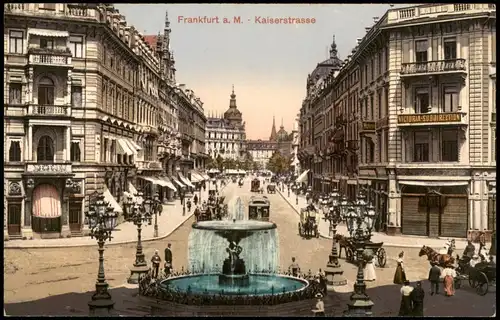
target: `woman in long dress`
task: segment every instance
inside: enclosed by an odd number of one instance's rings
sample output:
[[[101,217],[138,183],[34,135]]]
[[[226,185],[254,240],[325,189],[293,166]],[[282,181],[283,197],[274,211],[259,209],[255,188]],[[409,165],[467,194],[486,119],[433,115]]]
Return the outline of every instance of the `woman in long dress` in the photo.
[[[376,279],[376,274],[373,260],[374,258],[372,254],[371,256],[367,262],[365,268],[365,281],[375,281]]]
[[[453,296],[455,292],[454,287],[454,279],[457,275],[455,270],[449,265],[447,265],[443,271],[442,274],[444,285],[445,296],[449,297]]]
[[[404,283],[406,280],[406,276],[404,268],[403,260],[404,256],[404,252],[402,251],[398,256],[396,269],[393,282],[395,284],[404,284]]]

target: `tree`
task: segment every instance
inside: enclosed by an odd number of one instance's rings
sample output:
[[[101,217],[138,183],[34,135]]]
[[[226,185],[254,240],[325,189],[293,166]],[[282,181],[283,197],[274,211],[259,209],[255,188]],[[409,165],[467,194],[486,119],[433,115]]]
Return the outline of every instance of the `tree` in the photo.
[[[256,161],[252,161],[252,170],[257,171],[262,169],[262,167],[261,163],[260,163]]]
[[[275,152],[269,160],[269,161],[266,168],[276,174],[280,174],[288,172],[290,168],[290,164],[288,158],[284,157],[280,152]]]
[[[211,169],[216,168],[217,166],[215,161],[216,160],[211,157],[209,157],[206,162],[205,164],[205,168],[210,170]]]
[[[222,169],[224,165],[224,158],[219,154],[215,160],[215,164],[217,169],[222,172]]]

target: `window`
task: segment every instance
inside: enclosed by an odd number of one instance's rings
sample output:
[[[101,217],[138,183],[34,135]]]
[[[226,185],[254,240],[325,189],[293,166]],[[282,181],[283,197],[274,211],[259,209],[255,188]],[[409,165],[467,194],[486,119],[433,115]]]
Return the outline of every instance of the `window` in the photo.
[[[443,103],[442,112],[457,112],[458,110],[459,99],[459,95],[457,87],[453,86],[445,86],[443,89]]]
[[[442,161],[459,161],[459,151],[458,130],[447,130],[442,132],[442,152],[441,157]]]
[[[430,110],[429,100],[430,99],[428,89],[426,88],[417,88],[415,91],[415,113],[419,114],[420,113],[428,113],[432,110]]]
[[[385,149],[384,147],[385,155],[385,162],[389,162],[389,132],[387,128],[384,132],[384,139]]]
[[[112,162],[114,162],[116,159],[116,140],[111,140],[110,155],[110,159],[108,159]]]
[[[378,153],[378,157],[379,161],[377,162],[381,163],[384,162],[383,156],[382,141],[383,136],[381,130],[377,135]]]
[[[373,59],[371,59],[370,65],[371,69],[370,72],[371,70],[370,79],[373,80],[374,80],[375,76],[374,72],[375,68],[375,60]]]
[[[24,33],[21,31],[10,31],[9,34],[9,53],[23,54],[23,51]]]
[[[427,40],[417,40],[419,41],[415,41],[415,50],[416,54],[415,59],[417,63],[421,63],[429,61],[428,60],[428,54],[427,49],[428,51],[428,45]]]
[[[457,57],[457,47],[456,40],[453,36],[453,38],[445,38],[444,41],[444,59],[447,60],[455,60]]]
[[[370,114],[368,119],[373,120],[374,118],[374,96],[372,93],[370,96]]]
[[[413,161],[416,162],[428,162],[429,160],[429,136],[428,132],[415,132],[414,135],[414,152]]]
[[[10,142],[9,155],[9,161],[13,162],[17,162],[21,161],[21,152],[20,141],[15,141],[11,140]]]
[[[71,89],[71,103],[73,107],[82,107],[82,87],[78,86],[72,86]]]
[[[80,162],[81,160],[81,156],[80,143],[76,141],[71,143],[70,156],[70,160],[74,162]]]
[[[382,98],[382,90],[380,90],[377,92],[378,106],[378,114],[377,118],[380,119],[383,117]]]
[[[72,53],[72,56],[78,58],[83,58],[83,37],[81,36],[70,36],[70,40],[69,38],[70,44],[70,49]]]
[[[367,162],[369,163],[373,163],[375,159],[374,158],[374,142],[370,139],[366,139],[367,153]]]
[[[22,84],[20,83],[9,83],[9,103],[12,104],[21,104],[22,102],[21,96],[22,88]]]
[[[44,37],[40,38],[40,48],[45,49],[54,49],[54,42],[52,38],[42,38]]]
[[[54,85],[53,81],[49,78],[48,77],[44,77],[39,81],[38,88],[38,104],[41,105],[54,105]]]
[[[52,139],[48,136],[42,136],[39,140],[37,148],[37,161],[54,161],[54,144]]]
[[[383,51],[380,51],[378,54],[378,72],[380,76],[383,72]]]

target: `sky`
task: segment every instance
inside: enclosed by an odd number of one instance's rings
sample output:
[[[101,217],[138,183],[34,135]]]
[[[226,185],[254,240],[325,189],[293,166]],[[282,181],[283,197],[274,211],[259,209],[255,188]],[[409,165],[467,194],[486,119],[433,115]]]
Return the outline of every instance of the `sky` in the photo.
[[[362,38],[366,28],[374,25],[373,17],[382,17],[389,8],[389,4],[301,4],[297,5],[271,4],[115,4],[116,8],[126,17],[127,22],[145,35],[155,35],[163,32],[166,10],[170,19],[171,37],[170,45],[176,61],[176,82],[188,86],[203,101],[205,113],[222,113],[228,109],[231,90],[234,85],[238,109],[242,112],[248,139],[269,139],[274,115],[278,131],[281,121],[289,133],[306,93],[306,79],[319,62],[326,60],[329,55],[328,51],[334,35],[341,60],[344,60],[356,45],[356,38]],[[286,18],[290,17],[315,19],[315,23],[303,24],[261,24],[256,21],[259,17]],[[219,17],[219,23],[189,23],[188,17]],[[224,24],[222,18],[227,18],[232,22],[234,17],[241,17],[241,23]],[[395,4],[394,8],[403,6]]]

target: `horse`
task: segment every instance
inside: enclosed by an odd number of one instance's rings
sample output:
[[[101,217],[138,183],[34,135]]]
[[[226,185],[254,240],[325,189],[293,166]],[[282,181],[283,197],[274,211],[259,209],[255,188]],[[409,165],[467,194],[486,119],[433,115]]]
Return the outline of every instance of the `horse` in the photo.
[[[454,264],[455,260],[455,258],[454,257],[447,254],[441,254],[437,252],[433,249],[424,245],[421,249],[419,253],[419,257],[426,255],[428,259],[428,261],[433,262],[438,264],[439,266],[444,267],[449,264]]]

